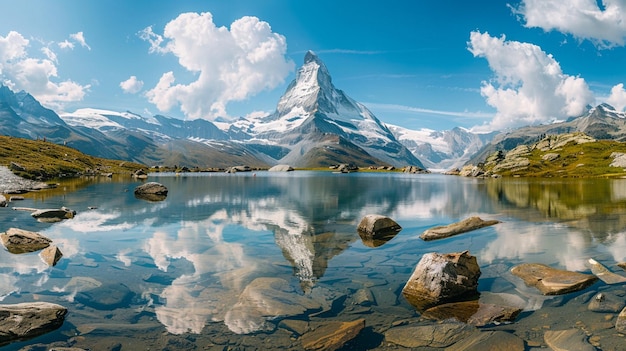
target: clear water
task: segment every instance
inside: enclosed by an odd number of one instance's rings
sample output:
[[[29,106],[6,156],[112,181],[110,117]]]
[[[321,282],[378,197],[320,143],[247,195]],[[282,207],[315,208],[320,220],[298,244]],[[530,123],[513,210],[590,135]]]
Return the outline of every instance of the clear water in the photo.
[[[130,179],[104,178],[65,181],[57,189],[27,194],[25,199],[10,206],[42,208],[68,207],[77,211],[77,217],[54,224],[36,222],[28,212],[0,208],[0,231],[13,227],[39,232],[55,241],[65,256],[51,269],[35,253],[18,255],[0,251],[0,295],[5,303],[48,301],[66,306],[69,312],[62,328],[41,337],[4,346],[1,350],[18,350],[29,345],[55,345],[107,350],[121,346],[121,350],[254,349],[301,350],[300,335],[308,325],[365,318],[366,327],[345,349],[404,349],[384,341],[384,332],[400,323],[425,323],[400,292],[423,253],[471,251],[481,265],[480,293],[511,294],[524,300],[525,310],[513,324],[483,328],[506,330],[524,339],[528,348],[543,346],[543,331],[576,328],[584,329],[605,350],[618,350],[625,341],[612,327],[617,313],[595,313],[587,310],[587,300],[599,290],[626,296],[623,286],[608,286],[600,282],[583,291],[558,297],[544,297],[509,274],[510,267],[523,262],[544,263],[557,268],[588,272],[587,259],[592,257],[617,273],[623,273],[614,263],[626,260],[626,180],[575,180],[475,179],[438,175],[408,175],[393,173],[362,173],[340,174],[300,171],[287,173],[234,173],[152,174],[149,180],[160,182],[169,188],[168,199],[156,203],[134,198],[133,189],[141,183]],[[370,213],[388,215],[404,228],[395,237],[379,246],[364,243],[355,230],[362,217]],[[500,224],[439,241],[425,242],[418,237],[424,229],[461,220],[473,215],[501,220]],[[277,290],[252,290],[268,278],[280,286]]]

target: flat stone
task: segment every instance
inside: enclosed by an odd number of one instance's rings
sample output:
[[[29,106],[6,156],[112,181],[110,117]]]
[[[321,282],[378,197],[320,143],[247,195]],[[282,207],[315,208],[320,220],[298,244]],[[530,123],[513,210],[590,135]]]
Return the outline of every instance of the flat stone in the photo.
[[[511,333],[500,331],[487,331],[472,334],[469,338],[461,340],[451,346],[446,348],[445,351],[484,351],[488,350],[525,351],[524,341],[522,339]]]
[[[599,279],[608,284],[617,284],[626,282],[626,277],[617,274],[610,271],[603,265],[591,258],[587,261],[590,264],[592,273],[598,277]]]
[[[54,267],[63,255],[60,250],[56,245],[51,245],[41,251],[39,255],[45,263],[52,267],[53,265]]]
[[[428,325],[408,325],[391,328],[385,332],[385,341],[409,348],[428,347],[441,348],[449,346],[460,340],[468,338],[471,334],[477,332],[475,328],[464,323],[454,322],[444,322],[444,323]]]
[[[301,320],[284,319],[279,323],[279,327],[292,332],[299,336],[304,334],[304,333],[308,331],[309,327],[309,322]]]
[[[537,288],[543,295],[559,295],[581,290],[591,285],[599,279],[593,275],[557,269],[553,268],[543,264],[533,263],[525,263],[512,268],[511,273],[516,276],[521,278],[527,285]]]
[[[41,222],[48,222],[52,223],[61,221],[65,219],[71,219],[76,215],[76,211],[70,209],[65,207],[61,207],[60,209],[39,209],[31,213],[31,216]]]
[[[422,311],[437,305],[461,299],[469,299],[477,294],[478,280],[481,273],[475,257],[466,252],[446,254],[432,253],[424,254],[416,266],[411,276],[402,290],[403,295],[411,305]]]
[[[475,216],[466,219],[462,221],[443,226],[439,226],[428,229],[421,234],[420,238],[427,241],[445,238],[489,226],[499,223],[501,222],[497,220],[484,220],[479,217]]]
[[[549,330],[544,333],[544,339],[547,345],[555,351],[569,351],[573,350],[580,351],[596,351],[595,347],[588,343],[587,338],[583,331],[576,329],[570,329],[568,330],[554,330],[556,331]]]
[[[334,321],[322,324],[322,325],[312,331],[307,333],[300,338],[302,345],[305,350],[316,350],[331,351],[339,349],[349,341],[356,337],[365,326],[365,319],[359,319],[351,322],[342,322]]]
[[[626,303],[623,298],[617,296],[611,293],[606,292],[602,292],[595,295],[589,302],[588,309],[594,312],[605,312],[616,313],[622,310]]]
[[[32,338],[52,331],[58,328],[63,324],[67,310],[65,307],[55,304],[44,302],[35,302],[31,303],[24,303],[9,305],[0,305],[0,345],[4,345],[15,340],[23,340]]]
[[[41,235],[41,234],[16,228],[10,228],[4,233],[0,234],[0,239],[9,252],[16,254],[38,251],[49,246],[52,240]]]
[[[470,325],[479,327],[494,323],[513,322],[522,310],[521,308],[481,303],[476,300],[468,301],[448,303],[430,308],[423,313],[424,317],[440,320],[446,320],[452,318]]]

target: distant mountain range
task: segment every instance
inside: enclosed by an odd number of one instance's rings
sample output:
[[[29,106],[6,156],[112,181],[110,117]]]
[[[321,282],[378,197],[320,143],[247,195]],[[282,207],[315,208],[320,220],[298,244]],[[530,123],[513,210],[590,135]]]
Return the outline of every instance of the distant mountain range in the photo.
[[[317,167],[343,163],[351,163],[361,167],[374,166],[416,166],[433,170],[445,170],[462,167],[466,163],[479,163],[496,150],[509,150],[522,143],[536,142],[542,135],[581,131],[598,139],[609,138],[619,140],[626,139],[626,116],[605,104],[589,109],[588,113],[561,123],[529,127],[498,134],[476,134],[462,128],[440,131],[427,129],[413,130],[384,123],[365,107],[334,86],[329,72],[324,63],[312,52],[308,52],[296,76],[280,99],[274,112],[266,116],[240,119],[230,122],[211,122],[202,119],[185,120],[159,115],[145,117],[131,112],[120,112],[87,108],[59,116],[53,111],[42,106],[33,96],[23,91],[15,93],[5,86],[0,85],[0,134],[32,139],[43,138],[55,143],[66,144],[88,154],[101,157],[134,161],[149,165],[173,165],[204,168],[215,167],[223,168],[238,165],[248,165],[252,167],[267,167],[277,164],[289,164],[295,167]]]

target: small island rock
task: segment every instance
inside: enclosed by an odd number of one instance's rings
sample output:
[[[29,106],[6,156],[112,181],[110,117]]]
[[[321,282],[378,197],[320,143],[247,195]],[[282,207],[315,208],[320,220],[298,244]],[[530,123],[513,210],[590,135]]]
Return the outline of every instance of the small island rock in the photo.
[[[463,252],[446,254],[432,253],[424,254],[415,268],[413,273],[402,290],[403,294],[409,303],[421,311],[437,305],[464,298],[469,298],[477,295],[478,280],[481,273],[475,256],[470,255],[467,250]]]
[[[65,207],[61,207],[60,209],[43,209],[37,210],[31,213],[31,216],[42,222],[57,222],[66,219],[71,219],[76,215],[76,211],[70,209]]]
[[[17,254],[37,251],[49,247],[52,240],[43,236],[38,233],[15,228],[10,228],[5,232],[0,235],[0,239],[9,252]]]
[[[372,214],[368,214],[362,218],[357,228],[359,233],[363,233],[366,237],[371,239],[384,237],[390,234],[396,234],[403,228],[392,219],[388,217],[382,215]]]
[[[294,171],[294,168],[289,165],[276,165],[268,169],[269,172],[287,172]]]
[[[137,186],[134,191],[135,197],[151,201],[160,201],[165,199],[168,193],[168,189],[163,185],[159,183],[155,182],[147,182],[147,183]]]
[[[50,332],[58,328],[63,324],[68,310],[64,307],[56,304],[44,302],[35,302],[31,303],[24,303],[9,305],[0,305],[0,315],[4,316],[0,320],[0,345],[4,345],[13,341],[28,339]]]

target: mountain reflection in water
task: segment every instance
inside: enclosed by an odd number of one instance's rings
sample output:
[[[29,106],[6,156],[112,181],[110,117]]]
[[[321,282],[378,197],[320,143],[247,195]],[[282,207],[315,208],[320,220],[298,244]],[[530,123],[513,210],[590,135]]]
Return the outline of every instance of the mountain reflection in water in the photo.
[[[172,335],[188,333],[207,338],[214,344],[241,345],[240,334],[263,332],[268,342],[277,345],[285,342],[276,331],[282,319],[313,321],[364,317],[372,332],[382,334],[394,322],[418,315],[399,293],[422,254],[429,252],[453,252],[469,250],[476,255],[483,271],[479,290],[513,294],[526,303],[529,310],[541,308],[546,298],[517,285],[507,272],[509,266],[523,262],[536,262],[567,269],[585,271],[589,256],[606,263],[626,260],[626,180],[605,180],[473,179],[439,175],[408,175],[396,173],[363,173],[341,174],[297,171],[288,173],[188,174],[154,174],[149,178],[169,188],[167,199],[152,203],[134,198],[132,190],[141,182],[125,179],[72,180],[49,192],[28,194],[20,206],[42,208],[67,207],[77,211],[76,218],[53,224],[36,223],[27,213],[6,209],[0,212],[0,221],[5,229],[14,226],[39,232],[52,239],[65,255],[56,267],[50,269],[34,254],[12,255],[7,252],[0,253],[0,295],[6,303],[28,302],[37,299],[64,304],[70,311],[63,329],[45,336],[46,340],[68,340],[67,334],[84,334],[86,346],[118,333],[131,333],[130,324],[137,328],[133,335],[149,346],[160,346],[147,336],[160,334],[159,324]],[[125,284],[135,295],[130,303],[108,312],[73,300],[76,295],[110,282]],[[501,224],[444,240],[426,243],[417,238],[423,230],[474,215],[502,220]],[[362,242],[355,228],[362,217],[371,213],[389,216],[398,222],[404,229],[381,246]],[[24,342],[5,347],[18,349]]]

